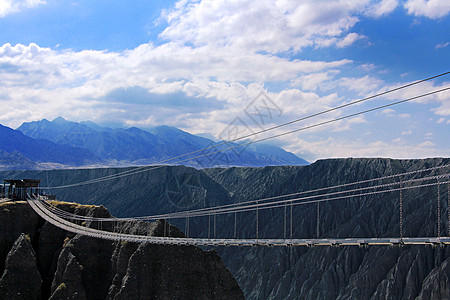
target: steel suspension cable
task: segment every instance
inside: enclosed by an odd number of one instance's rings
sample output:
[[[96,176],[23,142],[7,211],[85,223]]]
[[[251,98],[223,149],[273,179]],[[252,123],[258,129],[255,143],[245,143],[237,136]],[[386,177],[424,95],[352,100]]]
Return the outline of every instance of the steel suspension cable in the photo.
[[[345,187],[373,182],[376,181],[394,178],[401,176],[405,176],[423,172],[426,172],[440,169],[450,167],[450,164],[440,166],[423,169],[385,176],[364,180],[348,183],[310,190],[275,196],[257,199],[238,203],[224,205],[206,208],[196,209],[187,211],[183,211],[169,214],[164,214],[148,216],[140,217],[143,218],[155,218],[160,217],[162,218],[168,215],[183,215],[189,212],[190,213],[203,212],[221,208],[232,207],[246,205],[252,203],[260,202],[278,199],[280,198],[300,195],[319,192],[331,189],[335,189]]]
[[[230,205],[213,207],[205,210],[194,210],[182,212],[162,215],[128,218],[120,218],[120,220],[153,220],[164,218],[175,218],[186,217],[188,214],[198,216],[205,215],[218,212],[225,213],[237,211],[241,208],[248,208],[255,207],[247,205],[256,201],[265,201],[268,199],[273,199],[288,196],[310,193],[338,187],[345,187],[366,182],[364,183],[390,178],[418,173],[426,171],[435,170],[450,166],[450,165],[445,165],[436,167],[387,176],[335,186],[296,193],[289,194],[277,197],[265,198],[253,201],[238,203],[231,206]],[[306,197],[296,198],[296,201],[341,194],[370,189],[373,189],[392,186],[398,183],[389,183],[387,184],[379,185],[347,190],[324,194],[314,195]],[[61,215],[72,216],[78,220],[98,220],[102,221],[113,220],[119,220],[118,218],[93,218],[72,214],[53,206],[51,206],[52,211],[58,211]],[[420,181],[440,178],[444,176],[449,176],[448,175],[440,175],[429,177],[408,180],[406,183],[410,183]],[[279,203],[292,204],[292,199],[288,199],[282,201],[263,203],[262,206],[270,206]],[[50,204],[46,203],[44,204],[48,205]],[[247,204],[244,206],[241,204]]]
[[[207,215],[212,213],[217,214],[231,213],[243,209],[253,208],[254,209],[263,207],[266,208],[276,204],[285,204],[295,200],[296,201],[311,199],[330,196],[338,195],[347,193],[356,192],[372,189],[376,189],[394,186],[400,184],[397,182],[392,182],[394,183],[389,183],[366,187],[357,188],[349,190],[340,191],[324,194],[314,195],[296,198],[263,203],[250,204],[243,206],[230,207],[217,209],[213,208],[207,211],[195,212],[189,211],[189,215],[197,217]],[[163,215],[159,215],[155,217],[138,217],[135,219],[146,219],[146,220],[162,218],[180,218],[186,216],[186,213],[180,213],[182,214],[176,213]],[[444,175],[439,175],[407,180],[402,183],[411,183],[418,182],[426,180],[433,180],[438,178],[442,178],[450,175],[450,174],[442,174]]]

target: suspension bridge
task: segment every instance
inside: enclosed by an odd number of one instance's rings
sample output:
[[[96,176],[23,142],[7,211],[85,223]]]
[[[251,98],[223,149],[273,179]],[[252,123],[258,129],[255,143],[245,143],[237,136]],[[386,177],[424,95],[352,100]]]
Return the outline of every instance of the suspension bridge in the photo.
[[[450,171],[450,165],[444,165],[425,169],[322,188],[232,204],[172,213],[130,218],[101,218],[78,215],[67,212],[55,206],[44,196],[37,194],[27,195],[27,201],[34,211],[46,221],[66,231],[91,237],[116,241],[124,241],[144,243],[179,245],[212,246],[332,246],[409,245],[441,245],[450,244],[450,232],[444,232],[442,224],[446,213],[448,220],[448,228],[450,228],[450,197],[449,193]],[[396,193],[398,201],[398,236],[392,237],[376,237],[320,238],[319,225],[320,221],[319,208],[322,203],[366,198],[372,196],[382,196],[378,201],[383,201],[382,195],[388,193]],[[404,237],[403,212],[403,193],[410,190],[433,188],[436,192],[435,197],[436,221],[437,235],[432,237]],[[170,237],[170,224],[164,222],[164,236],[151,236],[131,234],[120,232],[116,226],[117,222],[132,221],[154,221],[162,219],[167,220],[185,219],[185,238]],[[293,238],[292,228],[295,224],[292,214],[294,207],[302,207],[315,205],[317,209],[317,233],[316,238]],[[271,238],[259,238],[261,224],[267,221],[261,218],[261,211],[269,209],[279,209],[283,218],[279,225],[283,230],[282,236]],[[252,237],[246,238],[236,238],[239,227],[236,222],[238,213],[255,214],[255,231]],[[216,235],[216,217],[220,215],[231,215],[229,226],[234,235],[230,238],[221,238]],[[207,219],[205,231],[208,235],[201,237],[189,236],[189,224],[196,218]],[[442,200],[446,200],[447,210],[443,209]]]

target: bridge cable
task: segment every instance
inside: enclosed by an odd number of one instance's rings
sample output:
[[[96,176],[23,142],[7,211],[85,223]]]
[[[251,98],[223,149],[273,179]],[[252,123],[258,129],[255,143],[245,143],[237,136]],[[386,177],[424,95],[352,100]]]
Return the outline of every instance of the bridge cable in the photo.
[[[330,193],[319,195],[313,195],[311,196],[272,202],[261,204],[264,206],[271,206],[265,208],[274,208],[274,204],[281,204],[281,206],[285,206],[289,202],[296,201],[312,199],[320,197],[327,197],[331,195],[336,195],[353,192],[362,191],[370,189],[386,188],[400,183],[393,183],[383,184],[375,186],[366,187],[349,190]],[[48,203],[43,204],[49,207],[50,211],[56,211],[59,215],[77,220],[108,220],[107,218],[94,218],[82,216],[75,215],[67,212],[56,207]],[[230,213],[236,211],[243,211],[244,208],[246,212],[247,211],[255,209],[255,205],[246,205],[248,206],[241,207],[222,209],[218,209],[212,210],[198,214],[193,214],[190,210],[189,215],[199,216],[214,213]],[[411,183],[419,181],[438,179],[443,177],[448,178],[449,174],[445,174],[415,179],[411,179],[407,181],[403,182],[403,184],[407,183]],[[120,220],[142,220],[142,218],[138,217],[136,218],[121,218]],[[110,220],[118,220],[117,218],[111,218]],[[166,214],[165,218],[169,218]],[[158,216],[158,220],[162,216]],[[171,218],[178,218],[175,216]],[[315,201],[309,201],[312,203]],[[259,203],[258,206],[262,206]],[[280,208],[280,205],[276,206]]]
[[[350,190],[346,190],[342,191],[332,192],[325,194],[313,195],[290,199],[268,202],[260,204],[258,200],[256,204],[250,204],[243,206],[239,206],[223,208],[216,209],[214,208],[210,210],[206,211],[197,212],[189,211],[189,214],[197,217],[199,216],[206,215],[211,213],[220,214],[224,214],[231,213],[235,211],[244,211],[254,210],[258,207],[260,210],[262,206],[264,209],[271,208],[277,203],[279,208],[284,205],[288,202],[293,201],[307,200],[317,198],[337,195],[347,193],[375,189],[384,188],[399,185],[399,183],[396,182],[392,183],[387,183],[374,186],[365,187],[357,188]],[[438,178],[442,178],[447,176],[450,174],[445,174],[441,175],[431,176],[428,177],[411,179],[402,183],[409,183],[418,182],[426,180],[433,180]],[[164,217],[165,218],[180,218],[181,214],[175,213],[174,214],[160,215],[148,219],[152,219]],[[137,219],[142,219],[141,217],[137,217]]]
[[[267,203],[262,204],[265,205],[272,205],[278,203],[283,203],[287,204],[293,200],[302,200],[333,195],[370,189],[381,188],[388,187],[396,184],[395,182],[390,184],[384,184],[380,185],[341,191],[326,194],[309,196],[299,198]],[[368,180],[365,180],[365,182],[369,182],[389,178],[395,177],[402,176],[406,174],[413,174],[417,173],[431,170],[435,170],[443,167],[447,167],[450,165],[445,165],[432,168],[425,169],[399,174],[386,176]],[[232,212],[226,210],[233,209],[238,209],[240,207],[223,209],[226,206],[216,206],[218,207],[208,208],[208,211],[201,210],[194,210],[183,212],[184,216],[186,213],[193,214],[197,212],[209,213],[214,212]],[[120,220],[146,220],[142,218],[152,219],[172,217],[170,216],[176,217],[178,213],[173,213],[175,214],[170,214],[153,216],[130,218],[120,218]],[[407,183],[426,180],[437,179],[450,175],[448,174],[444,174],[446,175],[441,175],[408,180]],[[55,210],[59,211],[63,214],[70,215],[77,217],[79,220],[88,219],[89,217],[80,216],[72,214],[51,205],[51,210]],[[314,192],[318,190],[323,190],[331,188],[342,187],[352,185],[356,183],[347,184],[302,192],[301,193]],[[280,196],[276,197],[273,197],[256,200],[259,201],[263,201],[261,200],[280,198]],[[253,201],[234,204],[234,206],[238,206],[245,203],[247,204]],[[300,193],[294,193],[295,194],[284,195],[282,196],[287,196],[296,194]],[[104,220],[108,218],[98,218]],[[247,208],[252,206],[246,205]],[[117,218],[113,218],[111,219],[117,220]],[[359,181],[357,184],[364,181]],[[47,206],[51,204],[46,203]]]
[[[237,203],[218,206],[198,209],[191,210],[168,214],[155,215],[151,216],[139,217],[137,218],[163,218],[169,216],[179,215],[184,214],[187,212],[194,213],[201,212],[205,212],[222,208],[240,206],[252,203],[256,203],[258,201],[264,201],[273,200],[281,198],[286,197],[301,195],[309,193],[314,193],[332,189],[347,187],[354,185],[360,185],[366,183],[403,176],[410,175],[423,172],[436,170],[444,168],[450,167],[450,164],[429,168],[396,174],[390,175],[364,180],[348,183],[327,187],[304,191],[270,197],[263,198]]]
[[[370,189],[386,188],[397,184],[399,183],[393,183],[385,184],[349,190],[330,193],[323,195],[315,195],[311,196],[272,202],[262,204],[264,206],[272,206],[266,208],[273,208],[273,205],[283,203],[281,206],[285,206],[289,202],[296,201],[312,199],[320,197],[324,197],[332,195],[336,195],[353,192],[362,191]],[[248,206],[234,208],[220,209],[216,209],[212,211],[204,212],[201,214],[193,214],[192,212],[188,212],[190,215],[199,216],[212,213],[230,213],[236,211],[243,211],[243,209],[250,210],[256,206],[253,205],[246,205]],[[93,218],[75,215],[69,213],[63,210],[57,208],[47,203],[44,205],[50,206],[49,209],[56,212],[60,215],[65,216],[79,220],[85,220],[87,219],[92,220]],[[450,174],[443,174],[445,175],[440,175],[409,180],[402,183],[410,183],[427,180],[438,179],[444,177],[448,177]],[[137,218],[122,218],[119,220],[143,220],[139,217]],[[105,220],[108,218],[98,218],[97,219]],[[113,220],[117,220],[117,218],[110,218]],[[258,204],[260,208],[261,204]],[[162,218],[159,215],[158,218]],[[169,216],[163,216],[167,218]],[[291,223],[292,226],[292,220]]]
[[[450,181],[447,180],[446,182],[441,182],[426,184],[419,186],[412,186],[404,188],[402,187],[397,189],[391,190],[390,191],[406,189],[411,189],[423,187],[428,186],[435,186],[441,184],[449,183]],[[373,192],[369,194],[376,194],[380,192],[378,192]],[[348,197],[353,197],[356,195],[351,195],[349,196],[345,196]],[[388,192],[389,190],[385,191],[380,191],[383,192]],[[365,194],[362,194],[358,196],[362,196]],[[446,174],[447,178],[449,174]],[[329,200],[328,198],[327,200]],[[303,204],[302,202],[301,204]],[[86,224],[87,226],[87,223]]]

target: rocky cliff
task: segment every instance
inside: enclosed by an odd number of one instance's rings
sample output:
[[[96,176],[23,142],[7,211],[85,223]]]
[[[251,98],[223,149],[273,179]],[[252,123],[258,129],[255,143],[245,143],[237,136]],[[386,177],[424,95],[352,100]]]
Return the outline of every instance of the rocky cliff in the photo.
[[[449,247],[414,246],[394,247],[385,246],[364,248],[352,247],[315,247],[267,248],[263,247],[245,248],[220,247],[216,249],[239,284],[247,299],[449,299],[450,255]],[[348,159],[321,160],[307,166],[292,166],[253,168],[219,168],[198,170],[179,166],[154,169],[131,176],[87,186],[58,191],[58,196],[65,200],[106,206],[116,216],[140,216],[240,202],[325,187],[450,164],[450,158],[399,160],[377,158],[369,159]],[[398,191],[355,199],[320,204],[320,237],[399,237],[399,196]],[[433,187],[405,191],[403,195],[404,236],[437,236],[437,188]],[[4,177],[39,178],[51,185],[58,185],[87,180],[118,173],[125,169],[93,169],[89,170],[27,171],[12,171],[0,173]],[[294,207],[293,212],[293,238],[312,238],[316,236],[316,205]],[[283,209],[260,213],[259,237],[272,237],[279,238],[283,236]],[[255,213],[237,215],[238,236],[254,238],[255,234]],[[448,187],[443,183],[440,187],[441,227],[442,235],[448,235]],[[233,237],[234,216],[217,216],[217,237]],[[205,221],[191,222],[190,231],[193,235],[207,235]],[[429,171],[424,176],[436,175],[437,171]],[[184,223],[175,224],[184,231]]]
[[[142,244],[101,240],[73,234],[63,231],[44,221],[33,212],[26,202],[7,202],[0,205],[0,299],[228,299],[232,298],[243,299],[243,295],[238,285],[215,251],[205,251],[193,246],[178,246]],[[141,222],[120,222],[115,226],[123,232],[156,236],[162,236],[165,221],[161,220],[153,223]],[[56,203],[58,207],[70,212],[88,216],[103,217],[110,216],[108,211],[103,207],[61,203]],[[184,237],[183,233],[173,226],[169,230],[171,236]],[[96,226],[94,223],[86,226]]]

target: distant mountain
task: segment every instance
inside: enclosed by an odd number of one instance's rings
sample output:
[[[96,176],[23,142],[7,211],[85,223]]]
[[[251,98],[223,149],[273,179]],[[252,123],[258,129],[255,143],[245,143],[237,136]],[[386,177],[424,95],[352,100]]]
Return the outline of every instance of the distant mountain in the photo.
[[[0,156],[4,163],[11,165],[7,168],[12,168],[11,164],[16,163],[25,167],[32,167],[36,163],[50,162],[74,166],[84,165],[100,161],[93,153],[88,150],[74,147],[67,145],[62,145],[43,139],[37,139],[24,135],[22,132],[0,125],[0,152],[1,150]]]
[[[5,151],[0,151],[0,169],[3,170],[12,170],[39,169],[38,164],[32,161],[17,151],[14,151],[10,153]]]
[[[198,151],[208,147],[219,144],[207,138],[200,137],[170,126],[160,126],[145,130],[133,127],[126,129],[114,129],[102,127],[90,121],[80,123],[68,121],[59,116],[51,122],[45,119],[23,124],[17,129],[32,138],[47,139],[58,144],[83,148],[90,151],[109,165],[144,164],[158,163],[162,161],[169,164],[180,164],[198,167],[208,167],[220,165],[225,166],[256,166],[279,165],[304,165],[308,162],[278,147],[269,145],[253,145],[244,149],[230,150],[207,156],[205,154],[235,146],[237,144],[229,144],[203,151]],[[189,156],[183,156],[176,160],[167,160],[173,157],[177,157],[190,152],[197,152]],[[199,157],[188,162],[187,158]]]
[[[26,135],[35,138],[47,139],[57,144],[81,147],[90,151],[105,161],[112,160],[133,162],[139,160],[158,160],[159,154],[167,152],[167,147],[155,136],[148,132],[136,128],[122,129],[111,129],[98,126],[91,122],[80,124],[82,123],[71,122],[59,117],[51,122],[45,119],[39,121],[22,124],[18,129]]]

